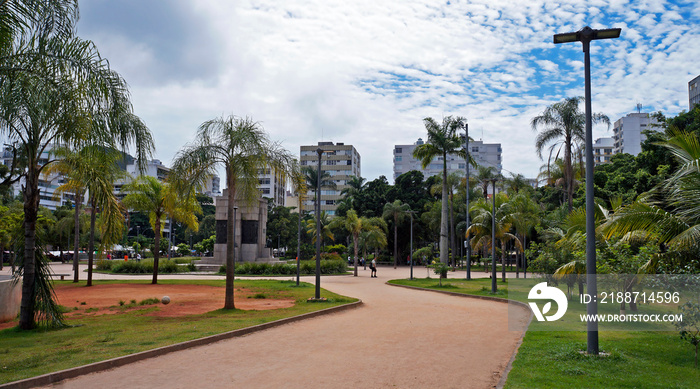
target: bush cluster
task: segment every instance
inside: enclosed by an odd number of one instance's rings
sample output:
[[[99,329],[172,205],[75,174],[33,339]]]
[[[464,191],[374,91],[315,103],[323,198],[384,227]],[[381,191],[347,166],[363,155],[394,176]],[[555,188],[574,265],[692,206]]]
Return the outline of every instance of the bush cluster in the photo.
[[[236,265],[235,271],[236,275],[296,275],[296,263],[279,263],[273,264],[265,263],[245,262]],[[337,260],[321,260],[321,274],[335,274],[347,272],[347,264],[341,259]],[[300,274],[307,275],[315,274],[316,265],[314,260],[301,261],[300,268]],[[224,265],[219,268],[219,273],[226,273],[226,266]]]
[[[153,265],[153,260],[129,261],[119,261],[111,265],[111,271],[114,273],[147,274],[153,273],[154,266]],[[163,259],[159,259],[158,273],[175,273],[179,271],[177,263],[171,260]]]

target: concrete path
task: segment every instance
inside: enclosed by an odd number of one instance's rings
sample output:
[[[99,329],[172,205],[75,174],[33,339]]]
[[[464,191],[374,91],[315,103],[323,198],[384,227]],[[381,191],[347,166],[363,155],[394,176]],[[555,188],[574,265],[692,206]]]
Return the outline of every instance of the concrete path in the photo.
[[[321,286],[336,293],[361,298],[364,303],[361,308],[289,324],[217,343],[174,353],[62,382],[54,386],[61,388],[218,388],[491,388],[496,386],[518,344],[523,332],[508,331],[508,304],[407,289],[385,285],[387,279],[408,278],[409,270],[405,268],[378,268],[378,278],[369,278],[369,270],[360,270],[360,277],[344,276],[322,277]],[[524,332],[529,313],[523,309],[520,320]],[[415,277],[425,277],[426,269],[414,270]],[[305,281],[314,282],[310,276]]]

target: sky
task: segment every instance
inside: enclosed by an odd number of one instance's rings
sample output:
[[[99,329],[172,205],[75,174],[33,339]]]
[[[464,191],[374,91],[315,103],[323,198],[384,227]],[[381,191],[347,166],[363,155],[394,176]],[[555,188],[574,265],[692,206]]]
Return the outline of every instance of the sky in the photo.
[[[134,110],[155,135],[156,157],[168,166],[181,148],[194,140],[198,126],[207,120],[230,115],[252,118],[294,155],[299,155],[299,146],[329,141],[353,144],[362,157],[362,176],[371,180],[383,175],[393,183],[393,145],[412,144],[420,137],[427,138],[423,118],[432,117],[439,121],[449,115],[466,117],[472,139],[502,144],[503,174],[516,173],[535,178],[543,162],[536,154],[530,121],[552,103],[584,94],[583,59],[581,43],[552,44],[553,35],[583,28],[622,28],[621,38],[595,41],[591,45],[592,109],[615,121],[642,105],[642,111],[674,116],[688,108],[688,81],[700,74],[700,8],[695,0],[574,0],[570,1],[526,0],[421,1],[407,0],[147,0],[80,0],[79,36],[93,41],[101,53],[129,84]],[[604,124],[593,128],[594,139],[613,135]]]

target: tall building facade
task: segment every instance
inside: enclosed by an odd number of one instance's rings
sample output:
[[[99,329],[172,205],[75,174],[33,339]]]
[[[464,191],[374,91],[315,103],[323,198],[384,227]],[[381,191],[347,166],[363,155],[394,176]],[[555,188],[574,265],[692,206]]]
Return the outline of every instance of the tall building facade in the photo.
[[[654,127],[659,123],[648,113],[631,113],[614,122],[613,131],[614,147],[613,154],[623,153],[627,153],[635,156],[641,152],[641,144],[647,138],[641,131],[648,130],[658,131],[661,127]]]
[[[318,155],[316,150],[319,148],[324,151],[321,157],[321,167],[322,173],[327,172],[330,176],[330,180],[336,183],[336,188],[321,187],[320,197],[321,211],[325,211],[328,215],[334,215],[337,207],[338,202],[342,199],[341,193],[343,189],[349,187],[348,184],[352,177],[361,177],[361,158],[354,146],[342,143],[324,142],[318,142],[318,145],[300,147],[300,163],[303,168],[312,168],[316,171],[318,164]],[[310,190],[305,201],[302,205],[302,209],[306,212],[313,212],[315,193]]]
[[[423,140],[420,137],[413,145],[395,145],[393,152],[393,174],[394,180],[400,175],[415,170],[422,172],[426,179],[432,176],[442,174],[443,164],[442,157],[435,157],[424,170],[420,161],[413,157],[413,152],[417,146],[424,144]],[[502,170],[502,148],[500,143],[489,144],[482,141],[469,141],[470,154],[480,166],[495,167],[499,175]],[[447,168],[448,174],[455,171],[465,172],[466,166],[465,159],[454,155],[448,155]]]
[[[609,137],[602,138],[596,139],[593,145],[593,149],[594,165],[597,166],[601,164],[608,163],[610,159],[613,154],[615,142],[614,138]]]
[[[700,82],[700,75],[691,80],[688,84],[689,96],[689,111],[693,109],[695,105],[700,104],[700,90],[699,86]]]
[[[276,206],[285,206],[286,188],[286,181],[285,176],[274,169],[267,168],[258,170],[258,188],[261,192],[261,196],[273,200],[273,204]]]

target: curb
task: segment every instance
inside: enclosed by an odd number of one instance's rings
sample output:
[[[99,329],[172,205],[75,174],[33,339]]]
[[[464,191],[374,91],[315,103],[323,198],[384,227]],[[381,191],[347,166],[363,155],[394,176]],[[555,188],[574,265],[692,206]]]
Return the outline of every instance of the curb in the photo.
[[[162,347],[94,363],[8,383],[0,385],[0,389],[21,389],[52,385],[62,381],[83,375],[107,370],[143,360],[160,356],[170,353],[213,343],[219,341],[238,337],[291,323],[329,314],[340,312],[360,307],[364,302],[359,301],[347,304],[270,322],[219,334]]]
[[[496,297],[472,295],[460,293],[423,288],[405,285],[391,284],[387,282],[387,285],[423,291],[427,291],[455,296],[493,301],[508,304],[515,304],[521,306],[529,311],[530,313],[525,331],[523,332],[507,365],[496,386],[495,387],[499,389],[503,388],[506,382],[508,374],[512,368],[512,364],[523,341],[525,335],[534,315],[527,304],[517,301]]]

